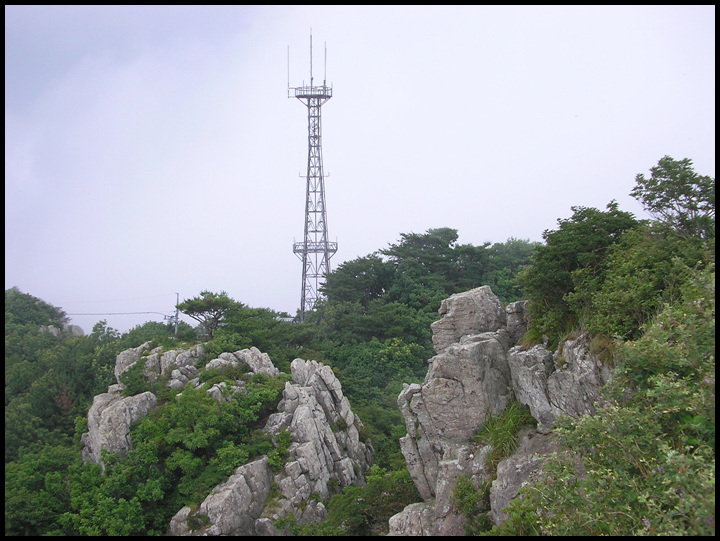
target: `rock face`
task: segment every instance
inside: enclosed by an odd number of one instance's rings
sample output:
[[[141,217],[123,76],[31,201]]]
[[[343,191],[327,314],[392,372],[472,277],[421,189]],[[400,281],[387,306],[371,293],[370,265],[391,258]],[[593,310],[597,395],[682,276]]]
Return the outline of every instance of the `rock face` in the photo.
[[[225,483],[215,488],[194,514],[189,507],[183,508],[171,521],[171,535],[280,535],[286,533],[277,530],[272,522],[291,514],[300,524],[318,521],[326,517],[326,509],[319,500],[328,498],[336,487],[340,488],[353,484],[364,484],[364,475],[372,461],[372,449],[360,441],[358,429],[362,426],[358,418],[354,415],[338,381],[330,368],[315,361],[296,359],[290,364],[294,383],[287,382],[276,413],[269,417],[264,429],[276,438],[285,430],[292,439],[287,459],[280,472],[274,475],[266,457],[238,468],[233,476]],[[279,488],[279,494],[271,501],[267,501],[271,482]],[[204,521],[198,520],[198,514],[208,518]]]
[[[520,341],[528,329],[528,307],[529,301],[518,301],[507,305],[505,310],[507,315],[507,331],[510,337],[511,343],[516,344]]]
[[[542,346],[536,346],[527,350],[518,346],[509,350],[508,361],[511,369],[515,396],[520,403],[528,406],[533,416],[538,422],[540,431],[548,431],[557,417],[566,416],[577,418],[583,415],[595,413],[594,402],[599,398],[598,389],[610,380],[610,369],[590,352],[590,338],[587,332],[572,340],[566,340],[554,354]]]
[[[520,486],[539,473],[547,455],[558,449],[549,428],[561,414],[575,417],[594,412],[593,402],[598,398],[598,387],[609,381],[609,370],[589,351],[589,338],[586,334],[564,343],[555,354],[541,346],[529,348],[515,345],[527,331],[527,301],[513,303],[504,309],[489,287],[485,286],[446,298],[439,311],[441,319],[431,325],[436,355],[428,361],[430,366],[423,384],[405,385],[398,398],[398,405],[405,421],[407,433],[399,442],[411,476],[425,502],[412,505],[390,519],[390,535],[464,535],[464,518],[453,505],[452,497],[457,475],[468,475],[476,487],[490,482],[491,517],[497,525],[506,518],[502,511],[518,493]],[[495,481],[484,457],[493,449],[489,446],[480,447],[474,441],[474,436],[490,416],[500,415],[513,397],[528,407],[538,423],[537,429],[526,430],[515,453],[498,466]]]
[[[82,452],[83,459],[104,466],[101,461],[101,451],[119,452],[122,456],[131,449],[132,443],[129,435],[131,423],[144,416],[157,406],[157,399],[153,393],[145,392],[141,394],[123,398],[119,393],[105,393],[95,396],[91,407],[88,413],[88,432],[82,435],[81,440],[84,446]]]
[[[511,376],[507,361],[508,336],[504,329],[465,337],[457,344],[449,347],[429,361],[430,367],[423,385],[405,385],[398,398],[398,405],[405,420],[407,435],[400,440],[401,448],[407,462],[410,473],[423,498],[435,497],[439,465],[449,450],[472,440],[474,434],[482,427],[488,415],[498,415],[506,406],[511,396]]]
[[[61,327],[53,326],[55,325],[40,326],[38,330],[41,332],[46,332],[52,335],[59,339],[63,334],[68,335],[71,337],[79,337],[84,336],[84,332],[80,326],[62,323]]]
[[[453,507],[451,500],[457,474],[464,473],[470,475],[481,474],[482,465],[474,462],[476,448],[473,437],[491,415],[498,415],[504,410],[512,396],[511,376],[506,353],[512,344],[505,326],[508,317],[500,302],[489,287],[485,286],[465,293],[454,295],[442,303],[440,310],[441,319],[431,325],[436,355],[428,361],[430,366],[423,385],[405,385],[398,398],[398,406],[405,420],[407,435],[399,440],[411,476],[422,497],[428,502],[434,501],[432,514],[427,506],[415,506],[407,512],[418,515],[424,535],[463,535],[463,519]],[[402,512],[393,522],[391,535],[408,535],[400,526],[416,522]]]
[[[538,476],[547,456],[560,449],[554,437],[536,432],[531,428],[523,430],[519,436],[518,447],[512,455],[498,464],[497,469],[497,477],[492,483],[490,494],[491,512],[493,523],[498,525],[508,518],[503,511],[507,506],[517,495],[520,488]]]
[[[432,339],[436,353],[440,353],[449,346],[458,342],[463,336],[477,334],[489,331],[494,331],[506,325],[507,316],[498,298],[494,294],[489,286],[483,286],[464,293],[455,294],[442,301],[439,311],[441,319],[430,325],[433,333]]]
[[[239,467],[227,481],[217,486],[202,503],[196,513],[191,513],[191,507],[185,506],[171,520],[170,529],[171,535],[206,535],[210,536],[231,535],[256,535],[254,523],[260,516],[271,487],[272,473],[265,456],[258,460]]]

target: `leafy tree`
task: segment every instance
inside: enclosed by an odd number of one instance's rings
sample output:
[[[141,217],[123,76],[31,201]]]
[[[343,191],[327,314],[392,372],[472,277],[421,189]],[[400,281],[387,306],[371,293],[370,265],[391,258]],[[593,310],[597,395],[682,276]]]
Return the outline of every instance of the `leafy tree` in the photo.
[[[201,324],[208,336],[212,338],[214,331],[219,328],[225,316],[230,312],[244,306],[230,298],[226,292],[216,293],[208,291],[202,291],[199,296],[191,299],[187,299],[177,305],[178,309]]]
[[[119,346],[122,350],[136,347],[146,342],[151,341],[158,345],[169,346],[180,341],[190,342],[196,340],[196,334],[193,328],[183,321],[178,321],[178,331],[175,335],[175,326],[171,323],[165,323],[154,321],[148,321],[143,324],[134,327],[122,335]]]
[[[19,325],[32,324],[36,326],[53,324],[59,327],[68,320],[64,311],[49,304],[31,295],[23,293],[17,288],[13,287],[5,291],[5,323]]]
[[[245,306],[239,306],[226,314],[223,326],[216,331],[212,341],[209,345],[209,352],[213,354],[254,347],[269,355],[280,371],[289,371],[289,362],[299,355],[300,349],[311,340],[307,334],[308,325],[291,324],[288,314],[265,308],[252,308]]]
[[[592,334],[625,339],[638,339],[647,325],[666,302],[675,302],[680,292],[680,286],[687,277],[684,268],[693,267],[705,257],[703,243],[700,239],[693,238],[682,240],[675,235],[668,235],[665,228],[651,224],[627,231],[620,240],[609,249],[600,277],[581,268],[573,273],[575,291],[567,295],[568,303],[578,311],[585,310],[584,324]]]
[[[488,285],[501,301],[508,303],[523,299],[523,294],[517,279],[517,275],[525,266],[529,265],[536,250],[540,243],[510,237],[506,242],[493,244],[488,250],[489,262],[489,269],[486,273],[482,285]]]
[[[482,278],[487,268],[486,244],[480,247],[468,245],[457,245],[458,234],[457,230],[449,228],[428,229],[425,234],[401,234],[401,241],[379,252],[389,258],[395,269],[395,285],[389,289],[390,300],[405,302],[411,301],[417,286],[435,291],[443,298],[450,294],[482,285]],[[407,283],[402,287],[402,279]]]
[[[713,178],[697,174],[693,169],[691,159],[675,160],[669,156],[664,156],[657,165],[651,168],[651,175],[648,179],[642,174],[636,175],[636,185],[630,194],[641,202],[646,210],[655,218],[669,226],[685,237],[714,238],[715,234],[715,182]]]
[[[565,334],[575,327],[586,310],[587,298],[571,307],[566,296],[574,292],[576,284],[572,274],[579,271],[598,280],[602,280],[603,262],[609,248],[620,239],[625,232],[638,224],[633,215],[619,210],[618,204],[614,201],[608,204],[606,211],[583,207],[572,207],[573,213],[570,219],[558,220],[559,228],[553,231],[546,230],[543,234],[546,244],[538,247],[531,266],[525,268],[520,274],[518,279],[530,303],[530,330],[538,338],[545,334],[553,345]]]
[[[392,281],[394,269],[392,265],[385,261],[375,253],[343,263],[328,275],[322,287],[323,294],[334,302],[350,302],[361,303],[366,309],[370,301],[381,298],[387,291]]]
[[[5,465],[5,535],[37,536],[49,533],[61,533],[57,530],[60,515],[68,509],[70,502],[70,494],[66,487],[67,476],[66,471],[70,465],[79,462],[79,456],[75,448],[64,445],[46,445],[34,452],[28,452],[18,459]]]

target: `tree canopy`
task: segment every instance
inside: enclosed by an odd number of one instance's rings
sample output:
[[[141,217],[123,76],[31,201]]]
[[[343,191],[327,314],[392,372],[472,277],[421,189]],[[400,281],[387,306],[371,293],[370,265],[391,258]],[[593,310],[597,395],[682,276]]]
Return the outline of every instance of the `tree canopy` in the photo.
[[[639,224],[631,213],[619,210],[617,202],[607,204],[607,211],[584,207],[572,207],[573,215],[568,219],[558,219],[559,229],[550,231],[546,230],[543,234],[546,243],[537,249],[532,264],[524,269],[519,276],[520,283],[530,303],[532,329],[537,339],[542,335],[546,335],[552,344],[557,344],[558,340],[578,324],[587,300],[585,298],[580,309],[569,304],[567,296],[575,291],[577,276],[591,277],[595,280],[602,280],[603,268],[602,264],[609,248],[620,239],[625,232]]]
[[[630,194],[641,202],[644,208],[654,217],[686,237],[715,238],[715,179],[708,176],[700,175],[694,171],[691,159],[676,160],[669,156],[664,156],[657,165],[650,169],[651,173],[649,179],[642,174],[636,175],[636,185]]]
[[[242,303],[239,303],[230,298],[225,291],[218,293],[207,291],[202,291],[199,296],[191,299],[187,299],[177,305],[177,309],[200,323],[208,336],[212,338],[214,333],[220,326],[224,316],[233,310],[243,307]]]

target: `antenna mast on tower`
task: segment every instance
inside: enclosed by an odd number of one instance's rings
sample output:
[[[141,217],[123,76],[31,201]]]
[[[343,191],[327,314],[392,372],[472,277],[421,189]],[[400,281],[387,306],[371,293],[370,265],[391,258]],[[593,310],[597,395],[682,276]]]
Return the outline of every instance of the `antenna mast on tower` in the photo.
[[[304,237],[303,242],[293,243],[293,251],[302,261],[302,282],[300,312],[300,323],[304,322],[305,314],[313,309],[320,296],[319,290],[320,282],[330,271],[330,258],[337,252],[337,243],[328,241],[326,205],[325,201],[321,138],[321,106],[332,97],[332,87],[328,87],[324,79],[322,86],[314,86],[312,70],[312,33],[310,39],[310,85],[292,88],[289,85],[289,51],[288,55],[288,98],[295,97],[306,105],[308,112],[308,160],[307,165]]]

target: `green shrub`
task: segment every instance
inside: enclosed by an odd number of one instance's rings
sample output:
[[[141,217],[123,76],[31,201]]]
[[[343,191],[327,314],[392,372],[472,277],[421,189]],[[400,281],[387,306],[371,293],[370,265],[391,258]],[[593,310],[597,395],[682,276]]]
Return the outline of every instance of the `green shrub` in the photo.
[[[561,421],[556,430],[564,439],[569,454],[549,460],[539,481],[521,491],[522,496],[510,504],[510,520],[494,533],[523,535],[531,531],[545,535],[715,535],[715,310],[714,265],[708,265],[706,269],[692,272],[692,279],[683,287],[681,300],[665,307],[639,340],[619,345],[616,355],[618,364],[612,384],[604,391],[604,400],[597,404],[597,415]],[[583,475],[569,456],[581,461]]]
[[[476,535],[482,532],[486,532],[490,530],[492,526],[492,522],[488,513],[490,510],[490,503],[489,498],[491,483],[484,483],[481,487],[476,487],[472,481],[472,477],[467,474],[463,474],[456,477],[452,498],[453,505],[464,515],[465,519],[464,528],[467,535]]]

